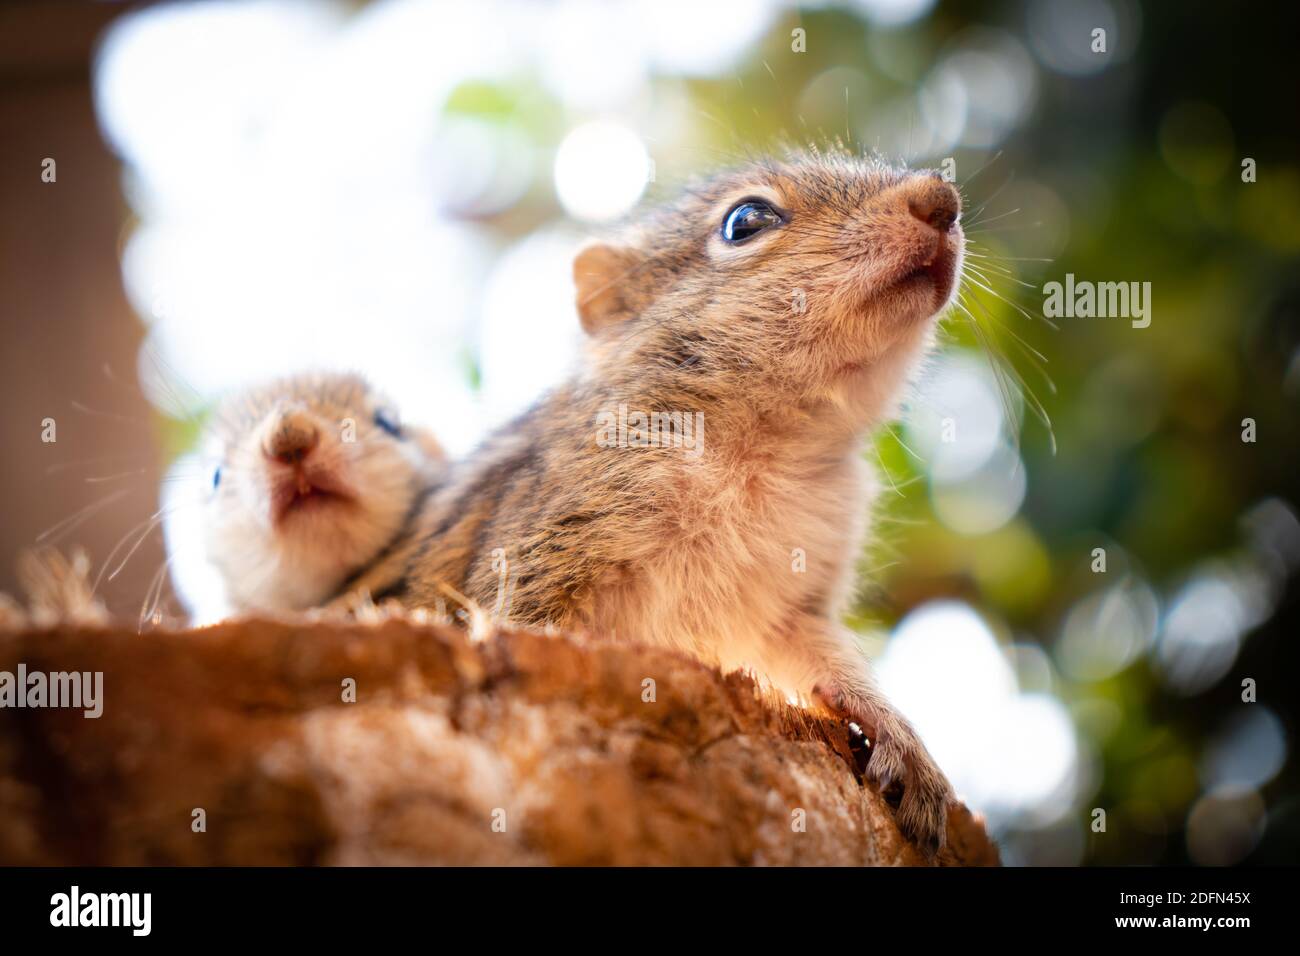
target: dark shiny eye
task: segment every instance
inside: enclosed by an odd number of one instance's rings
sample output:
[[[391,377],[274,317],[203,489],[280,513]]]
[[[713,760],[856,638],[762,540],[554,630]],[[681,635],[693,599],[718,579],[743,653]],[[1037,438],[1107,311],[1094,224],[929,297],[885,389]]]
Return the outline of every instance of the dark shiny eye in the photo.
[[[745,200],[738,204],[727,214],[722,227],[721,234],[724,240],[733,243],[742,243],[764,229],[783,223],[783,217],[767,203],[755,200]]]
[[[212,487],[214,490],[219,486],[223,469],[219,466],[214,471],[212,482]]]
[[[375,412],[374,419],[375,425],[390,435],[396,438],[400,438],[402,434],[400,425],[397,420],[396,416],[389,412],[381,409]]]

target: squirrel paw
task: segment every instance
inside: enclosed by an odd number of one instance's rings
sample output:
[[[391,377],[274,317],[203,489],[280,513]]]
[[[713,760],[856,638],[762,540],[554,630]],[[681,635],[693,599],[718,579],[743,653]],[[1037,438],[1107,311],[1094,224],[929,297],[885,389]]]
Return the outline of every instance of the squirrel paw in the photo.
[[[864,774],[894,808],[896,821],[901,831],[932,858],[942,849],[946,840],[947,808],[954,799],[951,785],[938,767],[909,723],[887,706],[869,704],[859,696],[830,684],[820,684],[813,688],[813,696],[836,714],[858,723],[870,741],[870,754]]]

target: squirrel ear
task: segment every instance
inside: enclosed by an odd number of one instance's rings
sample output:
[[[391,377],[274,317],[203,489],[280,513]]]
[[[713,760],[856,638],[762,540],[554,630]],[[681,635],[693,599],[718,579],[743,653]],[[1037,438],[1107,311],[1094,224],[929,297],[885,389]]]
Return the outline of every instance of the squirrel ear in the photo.
[[[573,268],[577,309],[586,334],[593,335],[608,326],[623,321],[631,316],[630,298],[627,294],[628,284],[636,278],[628,275],[636,263],[636,257],[630,249],[599,242],[592,242],[583,246],[576,255]]]

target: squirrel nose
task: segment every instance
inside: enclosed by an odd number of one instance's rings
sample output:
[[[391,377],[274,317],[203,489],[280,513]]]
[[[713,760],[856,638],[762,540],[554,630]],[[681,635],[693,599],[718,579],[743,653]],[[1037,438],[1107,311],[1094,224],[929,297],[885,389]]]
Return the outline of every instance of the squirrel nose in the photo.
[[[271,417],[263,442],[263,449],[266,455],[285,464],[294,464],[301,461],[318,446],[320,439],[319,429],[310,416],[302,409],[289,409]]]
[[[916,180],[909,191],[907,198],[909,211],[914,217],[941,232],[947,232],[957,219],[961,208],[960,195],[952,185],[937,176],[926,176]]]

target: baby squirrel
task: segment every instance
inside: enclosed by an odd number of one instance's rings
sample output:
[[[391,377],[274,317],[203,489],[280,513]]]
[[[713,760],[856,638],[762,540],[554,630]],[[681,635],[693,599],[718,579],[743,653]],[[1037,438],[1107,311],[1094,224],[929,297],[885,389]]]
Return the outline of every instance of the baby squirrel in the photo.
[[[869,433],[896,413],[901,394],[934,339],[939,314],[952,298],[964,255],[959,193],[936,173],[907,171],[858,157],[810,152],[717,175],[629,229],[618,242],[596,242],[580,250],[574,264],[579,316],[589,337],[585,359],[575,375],[485,442],[425,505],[407,540],[354,584],[412,607],[430,607],[450,593],[505,612],[513,623],[593,632],[678,649],[725,668],[751,668],[787,692],[810,696],[859,725],[874,744],[866,772],[882,790],[902,786],[897,818],[903,831],[934,850],[943,844],[950,786],[911,726],[882,696],[854,636],[838,623],[850,597],[876,482],[861,455]],[[643,426],[657,412],[668,438]],[[639,423],[611,438],[611,420]],[[682,431],[688,420],[704,426],[692,439]]]
[[[205,553],[220,575],[231,611],[293,611],[318,606],[346,587],[348,580],[379,559],[410,525],[445,469],[445,454],[430,433],[402,425],[393,406],[358,375],[314,372],[286,378],[234,394],[217,407],[206,432],[205,453],[215,460],[202,518]]]

